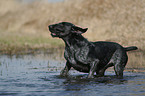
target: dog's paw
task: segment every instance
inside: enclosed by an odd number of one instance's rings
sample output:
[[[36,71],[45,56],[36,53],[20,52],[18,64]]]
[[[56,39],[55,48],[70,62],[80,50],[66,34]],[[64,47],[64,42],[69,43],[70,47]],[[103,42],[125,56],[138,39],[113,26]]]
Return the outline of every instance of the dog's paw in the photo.
[[[86,78],[92,79],[95,77],[92,75],[88,75],[88,77]]]
[[[61,77],[65,77],[69,76],[69,73],[63,70],[64,71],[61,71],[60,75]]]

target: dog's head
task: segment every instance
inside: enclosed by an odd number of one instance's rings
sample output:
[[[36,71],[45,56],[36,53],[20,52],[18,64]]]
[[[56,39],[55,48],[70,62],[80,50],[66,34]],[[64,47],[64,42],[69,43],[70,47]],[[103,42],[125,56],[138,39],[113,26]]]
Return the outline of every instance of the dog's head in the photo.
[[[88,28],[81,28],[77,26],[74,25],[74,24],[67,22],[63,22],[59,23],[51,25],[48,26],[51,33],[52,37],[59,37],[60,38],[65,37],[71,34],[81,34],[86,32]]]

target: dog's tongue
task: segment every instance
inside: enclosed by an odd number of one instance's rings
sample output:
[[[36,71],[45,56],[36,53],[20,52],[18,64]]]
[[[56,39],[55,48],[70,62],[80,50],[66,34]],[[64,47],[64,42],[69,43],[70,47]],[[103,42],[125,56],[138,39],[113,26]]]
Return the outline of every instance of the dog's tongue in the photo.
[[[52,35],[57,35],[54,33],[52,33]]]

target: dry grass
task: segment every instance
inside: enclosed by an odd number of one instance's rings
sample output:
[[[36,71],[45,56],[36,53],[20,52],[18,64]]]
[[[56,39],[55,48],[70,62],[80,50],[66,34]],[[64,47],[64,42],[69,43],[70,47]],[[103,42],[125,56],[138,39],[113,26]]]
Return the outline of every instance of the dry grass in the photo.
[[[17,2],[14,1],[16,0],[1,0],[0,7],[0,34],[1,34],[0,38],[2,37],[5,38],[0,41],[5,41],[5,39],[9,38],[8,42],[11,41],[11,36],[12,35],[5,35],[8,34],[14,34],[13,38],[15,38],[15,33],[16,34],[23,37],[23,35],[29,38],[30,40],[27,41],[27,38],[23,38],[23,42],[28,42],[30,46],[31,45],[31,41],[35,40],[39,38],[39,35],[41,38],[45,38],[45,40],[39,44],[38,45],[47,45],[48,43],[48,47],[54,43],[49,44],[52,40],[47,30],[47,25],[61,21],[68,21],[81,26],[89,28],[88,32],[84,35],[90,40],[94,40],[92,41],[99,40],[114,41],[119,43],[123,45],[124,46],[129,46],[136,45],[139,49],[140,50],[134,53],[129,52],[129,60],[128,67],[132,66],[134,68],[139,68],[143,66],[145,69],[145,59],[144,61],[145,52],[145,0],[69,0],[64,2],[56,3],[50,3],[38,2],[27,4],[21,4]],[[32,45],[37,45],[37,44],[37,42],[36,42]],[[14,40],[14,42],[18,42],[18,40]],[[56,40],[57,43],[60,40]],[[32,35],[32,40],[30,38]],[[48,41],[46,39],[50,39]],[[19,44],[22,45],[24,44]]]

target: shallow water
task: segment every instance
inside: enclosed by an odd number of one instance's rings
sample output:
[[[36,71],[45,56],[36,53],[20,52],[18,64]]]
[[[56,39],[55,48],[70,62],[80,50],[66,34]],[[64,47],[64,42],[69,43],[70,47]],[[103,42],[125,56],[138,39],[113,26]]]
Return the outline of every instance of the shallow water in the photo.
[[[63,78],[59,76],[59,74],[61,70],[64,66],[65,64],[65,60],[58,58],[54,58],[55,56],[39,54],[37,55],[31,55],[15,56],[11,56],[1,55],[0,58],[0,95],[5,96],[43,96],[58,96],[56,95],[63,96],[117,96],[115,95],[122,96],[145,96],[145,73],[138,73],[124,72],[124,79],[119,79],[115,78],[114,73],[113,71],[105,72],[106,76],[93,79],[87,79],[87,74],[82,73],[72,70],[70,72],[70,76],[68,77]]]

